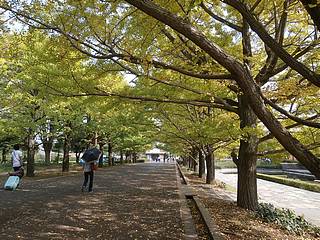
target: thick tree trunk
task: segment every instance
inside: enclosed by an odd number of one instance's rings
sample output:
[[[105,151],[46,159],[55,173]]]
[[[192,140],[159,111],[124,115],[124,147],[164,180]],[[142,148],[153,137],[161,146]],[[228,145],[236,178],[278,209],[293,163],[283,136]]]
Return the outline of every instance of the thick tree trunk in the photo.
[[[205,173],[205,163],[203,153],[201,149],[198,150],[199,156],[199,175],[198,173],[199,178],[202,178]]]
[[[31,177],[35,176],[34,175],[34,169],[35,171],[34,165],[35,147],[35,143],[34,138],[32,132],[32,130],[29,130],[29,134],[27,140],[27,171],[26,176]]]
[[[46,164],[50,164],[51,160],[51,149],[45,149],[45,162]]]
[[[44,139],[42,140],[45,153],[45,162],[46,164],[50,164],[51,160],[51,153],[53,145],[53,139],[51,136],[50,138]]]
[[[256,134],[252,132],[246,133],[240,141],[239,158],[237,162],[238,172],[237,204],[239,206],[246,209],[255,210],[258,205],[257,193],[256,170],[256,162],[257,158],[256,156],[258,144],[258,140]],[[240,128],[243,129],[247,127],[252,128],[256,128],[257,117],[256,116],[249,105],[248,99],[243,95],[239,97]]]
[[[210,184],[214,182],[215,178],[215,173],[214,156],[213,149],[211,145],[206,145],[206,150],[205,157],[207,169],[206,182],[206,184]]]
[[[66,135],[64,140],[63,153],[62,170],[62,172],[68,172],[69,170],[69,158],[70,146],[71,146],[69,137],[70,136]]]
[[[245,66],[230,55],[229,55],[211,41],[203,34],[189,23],[189,22],[171,13],[167,10],[160,7],[150,0],[139,1],[135,0],[125,0],[130,4],[136,7],[151,16],[172,28],[186,37],[198,46],[225,68],[232,74],[234,75],[234,79],[247,97],[250,105],[257,116],[285,149],[289,152],[302,164],[320,180],[320,159],[318,158],[295,138],[285,129],[266,106],[261,95],[261,89],[254,81]],[[308,72],[304,74],[305,71],[299,71],[303,76],[307,76],[309,81],[317,84],[318,78]],[[297,67],[292,66],[293,69],[297,69]]]

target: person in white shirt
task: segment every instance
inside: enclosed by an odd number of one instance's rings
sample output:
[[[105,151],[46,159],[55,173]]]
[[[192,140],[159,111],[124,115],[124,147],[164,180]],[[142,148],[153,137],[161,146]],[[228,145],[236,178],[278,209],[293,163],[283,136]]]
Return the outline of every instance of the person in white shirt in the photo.
[[[19,170],[22,166],[23,161],[22,158],[22,152],[19,150],[20,148],[19,144],[15,144],[13,148],[15,149],[12,152],[12,157],[11,155],[12,161],[12,165],[13,169],[15,172]]]

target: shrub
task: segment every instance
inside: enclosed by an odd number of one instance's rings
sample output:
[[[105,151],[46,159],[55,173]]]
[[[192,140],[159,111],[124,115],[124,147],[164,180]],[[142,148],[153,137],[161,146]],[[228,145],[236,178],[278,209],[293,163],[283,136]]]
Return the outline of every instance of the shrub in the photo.
[[[258,208],[256,211],[256,216],[257,216],[263,219],[264,221],[269,222],[275,223],[279,225],[284,229],[288,230],[290,232],[301,235],[304,233],[309,233],[316,236],[320,236],[320,228],[318,228],[312,225],[305,220],[303,216],[297,216],[292,210],[281,208],[282,209],[276,208],[272,204],[268,203],[259,203]]]
[[[274,182],[279,183],[286,185],[295,187],[307,190],[316,192],[320,192],[320,184],[314,183],[293,179],[284,178],[280,177],[257,173],[257,178],[258,178]]]

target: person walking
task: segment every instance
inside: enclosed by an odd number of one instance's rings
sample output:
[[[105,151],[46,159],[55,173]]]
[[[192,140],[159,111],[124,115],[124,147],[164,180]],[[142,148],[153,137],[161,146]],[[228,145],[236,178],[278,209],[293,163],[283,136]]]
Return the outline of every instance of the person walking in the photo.
[[[88,191],[89,192],[93,192],[93,185],[94,171],[96,170],[96,166],[95,161],[85,162],[84,160],[83,167],[84,177],[84,181],[81,190],[83,193],[87,187],[88,182],[89,180]]]
[[[20,151],[20,147],[19,144],[15,144],[13,148],[15,149],[12,152],[11,157],[12,161],[12,165],[14,172],[19,171],[22,167],[23,163],[22,156],[22,151]]]

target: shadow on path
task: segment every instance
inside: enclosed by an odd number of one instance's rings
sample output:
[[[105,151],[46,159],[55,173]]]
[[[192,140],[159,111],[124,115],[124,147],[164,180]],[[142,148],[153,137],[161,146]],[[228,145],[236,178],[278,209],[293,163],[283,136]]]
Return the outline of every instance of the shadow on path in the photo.
[[[82,174],[37,180],[23,179],[22,188],[13,192],[0,190],[0,239],[66,239],[70,240],[79,239],[182,239],[182,224],[180,218],[179,198],[176,180],[175,164],[145,164],[127,165],[104,169],[99,169],[95,174],[93,193],[81,193]]]

